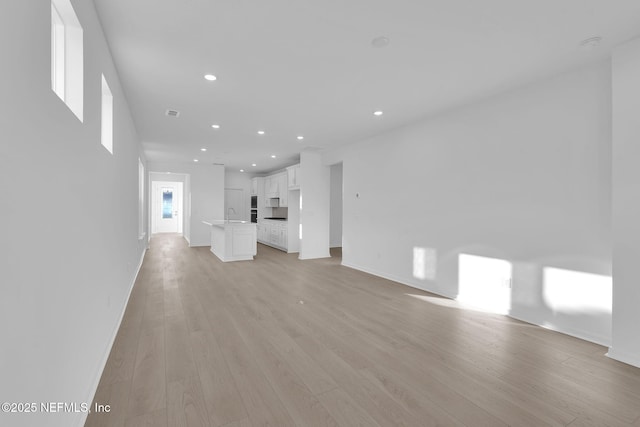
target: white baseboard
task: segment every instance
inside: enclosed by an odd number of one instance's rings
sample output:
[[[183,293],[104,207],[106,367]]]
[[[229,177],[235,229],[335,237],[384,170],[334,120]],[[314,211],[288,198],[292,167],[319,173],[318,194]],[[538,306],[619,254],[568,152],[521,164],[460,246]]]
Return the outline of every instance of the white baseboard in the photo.
[[[299,256],[298,259],[301,260],[307,260],[320,259],[331,258],[331,255],[329,254],[316,254],[318,255],[311,256],[307,256],[303,257]]]
[[[98,374],[94,380],[94,383],[87,400],[84,401],[90,405],[92,404],[101,378],[105,368],[111,351],[122,322],[133,288],[141,268],[146,252],[146,248],[141,254],[141,256],[136,271],[129,288],[126,300],[119,317],[116,327],[113,332],[108,346],[102,361],[100,370],[99,370]],[[89,413],[81,413],[80,422],[77,427],[81,427],[85,425]]]
[[[640,368],[640,357],[636,354],[632,354],[620,351],[615,350],[613,347],[609,347],[608,353],[605,355],[610,358],[629,365]]]
[[[455,296],[449,295],[441,291],[428,288],[415,283],[409,282],[402,278],[398,276],[391,275],[374,270],[349,263],[345,263],[344,260],[341,265],[373,275],[379,277],[396,282],[403,285],[417,289],[447,298],[451,299],[455,299]]]
[[[594,336],[583,331],[571,330],[566,330],[553,326],[542,324],[539,320],[530,318],[519,313],[512,313],[506,314],[506,316],[535,325],[547,329],[601,345],[605,347],[609,345],[608,337]],[[349,263],[343,261],[341,265],[351,268],[407,286],[454,300],[456,300],[456,296],[445,293],[439,290],[430,289],[421,285],[407,281],[406,279]],[[634,360],[629,358],[621,359],[613,358],[635,366],[639,366],[640,361],[637,357],[635,362],[625,360]]]
[[[543,323],[544,321],[537,319],[531,317],[517,311],[511,311],[507,316],[517,320],[538,326],[542,328],[574,337],[579,339],[597,344],[606,347],[608,347],[610,343],[610,338],[605,336],[592,334],[587,331],[547,324]]]

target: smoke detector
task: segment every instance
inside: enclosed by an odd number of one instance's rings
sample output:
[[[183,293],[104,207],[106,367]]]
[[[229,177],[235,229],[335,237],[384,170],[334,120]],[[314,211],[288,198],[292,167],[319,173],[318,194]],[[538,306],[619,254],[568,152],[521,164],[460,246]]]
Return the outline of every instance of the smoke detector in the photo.
[[[602,39],[602,37],[596,36],[597,37],[593,37],[583,40],[580,44],[581,49],[586,50],[591,50],[595,48],[601,43]]]
[[[390,40],[388,37],[384,36],[378,36],[372,40],[371,45],[375,48],[383,48],[389,45]]]

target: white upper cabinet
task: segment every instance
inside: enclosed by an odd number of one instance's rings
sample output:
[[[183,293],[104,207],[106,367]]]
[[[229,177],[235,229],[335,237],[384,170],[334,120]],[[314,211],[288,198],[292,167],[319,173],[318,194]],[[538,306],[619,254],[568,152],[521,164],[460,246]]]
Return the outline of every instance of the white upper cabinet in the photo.
[[[279,207],[288,207],[288,195],[287,176],[287,172],[278,175],[279,191]]]
[[[266,198],[270,198],[270,190],[271,178],[267,176],[267,177],[264,178],[264,189],[265,193],[264,197]]]
[[[288,190],[295,190],[300,188],[300,172],[299,174],[300,164],[286,168],[286,172],[281,172],[264,178],[265,194],[265,207],[272,207],[268,199],[279,198],[279,207],[288,207]],[[252,194],[254,194],[254,187],[258,187],[257,186],[252,179]]]
[[[287,182],[287,186],[289,190],[295,190],[300,188],[300,164],[296,164],[287,168],[287,175],[288,179]]]
[[[282,172],[277,174],[268,176],[264,178],[265,186],[265,199],[280,198],[279,205],[281,207],[287,207],[288,191],[287,172]]]
[[[257,196],[258,194],[258,181],[259,181],[257,177],[251,179],[251,195],[253,196]]]
[[[265,178],[265,198],[279,198],[279,184],[277,175],[273,175]]]

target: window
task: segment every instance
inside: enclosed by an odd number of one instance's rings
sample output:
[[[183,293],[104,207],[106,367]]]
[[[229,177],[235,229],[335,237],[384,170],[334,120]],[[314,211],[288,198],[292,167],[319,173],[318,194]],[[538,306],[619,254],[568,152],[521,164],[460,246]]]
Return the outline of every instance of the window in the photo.
[[[82,123],[83,119],[83,30],[69,0],[51,0],[51,83],[52,89],[58,96],[78,118]]]
[[[113,96],[104,76],[102,74],[102,100],[101,123],[101,144],[113,155]]]
[[[52,2],[51,7],[51,42],[52,68],[51,72],[52,86],[53,91],[64,101],[65,99],[65,83],[64,74],[65,52],[64,25],[61,17],[54,4]]]
[[[170,188],[163,188],[162,193],[162,219],[173,219],[173,190]]]

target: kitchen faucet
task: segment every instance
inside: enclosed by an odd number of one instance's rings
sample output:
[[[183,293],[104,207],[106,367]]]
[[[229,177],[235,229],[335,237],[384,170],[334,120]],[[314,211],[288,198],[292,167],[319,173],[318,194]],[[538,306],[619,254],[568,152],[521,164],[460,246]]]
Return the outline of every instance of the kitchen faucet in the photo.
[[[237,214],[234,208],[230,207],[227,210],[227,220],[228,220],[230,215],[230,211],[232,211],[234,215]]]

